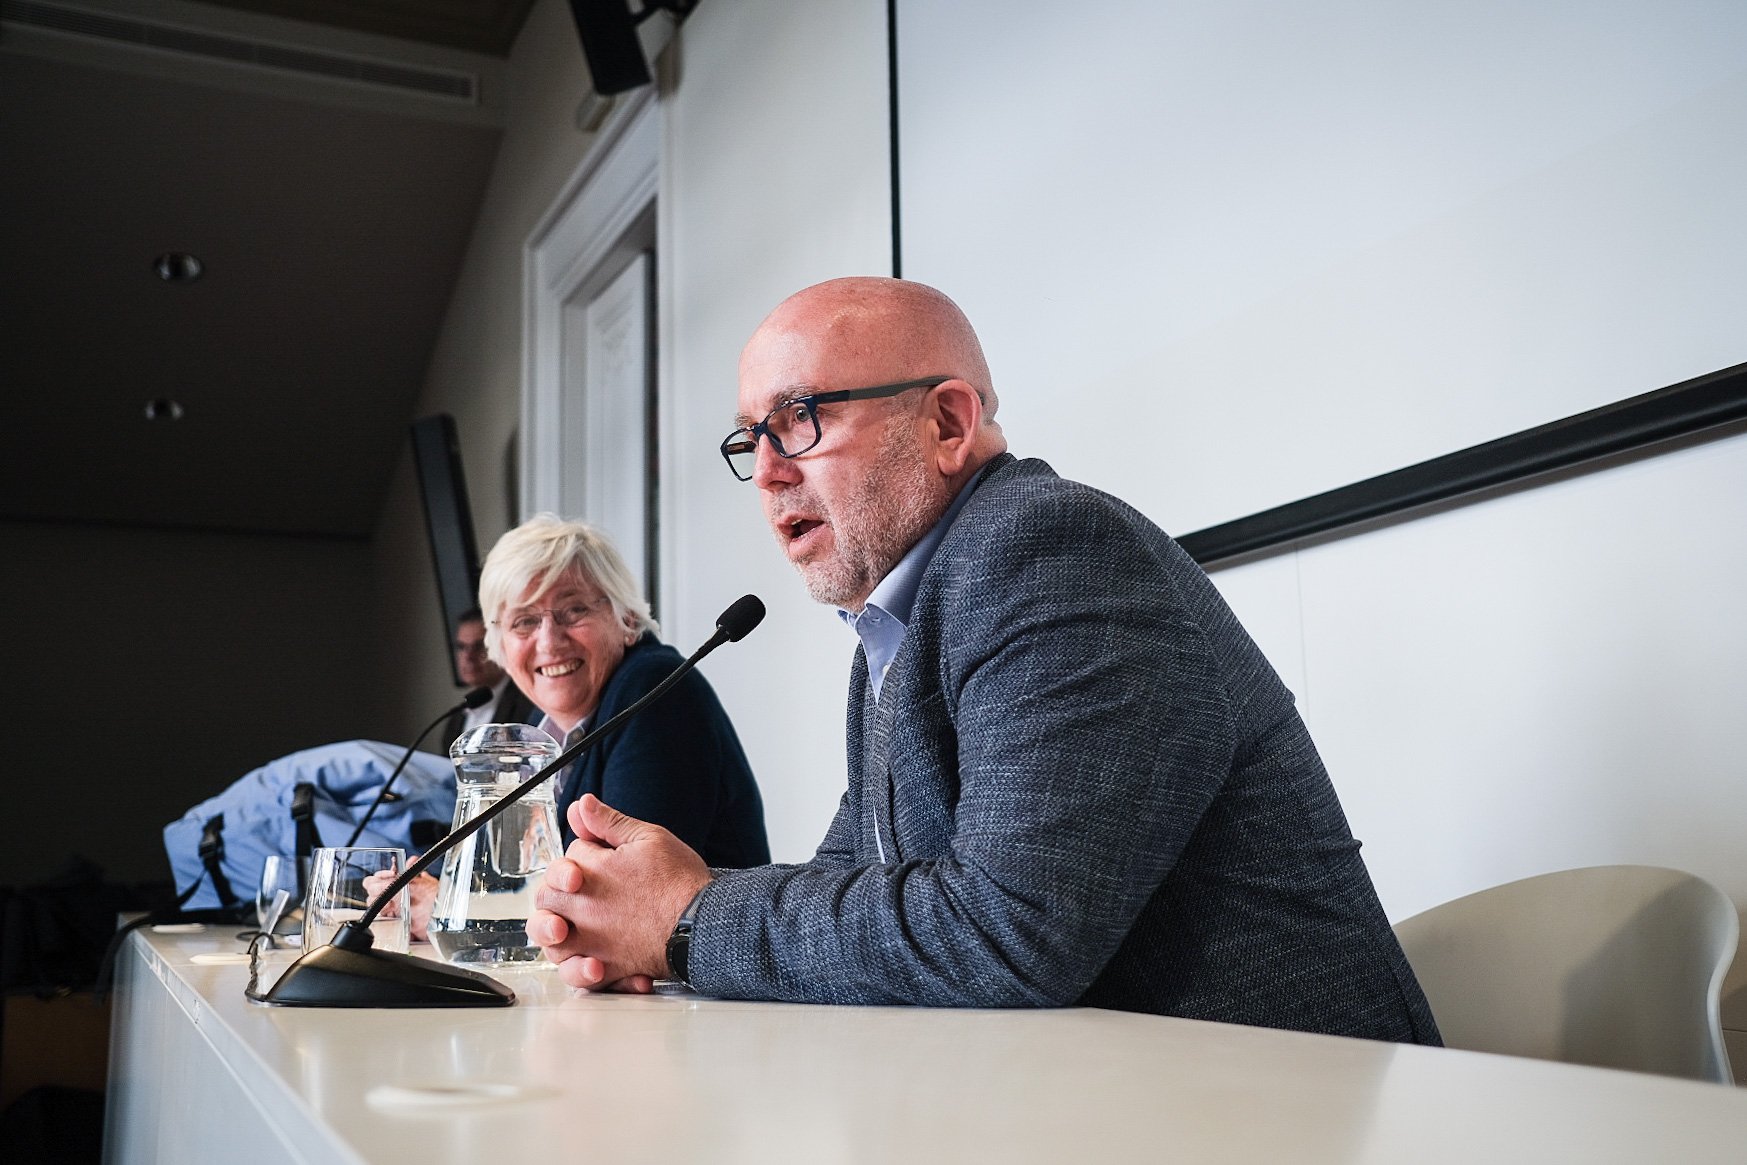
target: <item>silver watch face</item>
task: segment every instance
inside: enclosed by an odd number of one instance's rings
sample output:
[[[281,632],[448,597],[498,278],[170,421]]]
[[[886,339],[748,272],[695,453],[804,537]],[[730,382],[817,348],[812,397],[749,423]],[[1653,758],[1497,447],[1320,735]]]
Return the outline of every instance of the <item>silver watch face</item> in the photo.
[[[665,952],[669,970],[674,979],[689,986],[689,945],[698,906],[704,892],[701,887],[680,916],[666,944]]]
[[[689,984],[689,943],[693,921],[689,914],[681,917],[667,942],[665,952],[670,974],[676,981]]]

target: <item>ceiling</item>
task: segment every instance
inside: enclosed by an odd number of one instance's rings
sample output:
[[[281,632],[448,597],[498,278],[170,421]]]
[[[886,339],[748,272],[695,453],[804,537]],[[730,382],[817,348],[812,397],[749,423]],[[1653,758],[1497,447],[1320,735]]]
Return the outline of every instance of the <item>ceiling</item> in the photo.
[[[0,519],[363,538],[371,534],[414,407],[501,134],[496,97],[503,59],[533,0],[230,0],[222,5],[166,0],[71,0],[63,5],[4,0],[0,15],[0,235]],[[166,251],[192,252],[205,267],[198,281],[168,284],[154,272],[153,258]],[[147,419],[147,403],[162,398],[181,405],[181,419]],[[68,29],[94,11],[116,20]],[[258,60],[238,60],[243,44],[261,46]],[[139,44],[135,15],[155,40]],[[427,92],[433,76],[455,92]],[[357,61],[370,70],[335,79]]]
[[[535,0],[213,0],[219,7],[261,13],[502,57],[506,57]]]

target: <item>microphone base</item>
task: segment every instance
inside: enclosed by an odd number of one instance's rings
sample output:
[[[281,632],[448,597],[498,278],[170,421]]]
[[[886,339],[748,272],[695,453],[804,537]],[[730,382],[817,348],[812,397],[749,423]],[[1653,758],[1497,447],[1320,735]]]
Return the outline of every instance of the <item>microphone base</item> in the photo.
[[[312,1007],[391,1008],[502,1007],[516,1002],[514,990],[484,974],[409,955],[375,950],[347,951],[330,944],[314,949],[292,964],[260,1001],[270,1005]]]

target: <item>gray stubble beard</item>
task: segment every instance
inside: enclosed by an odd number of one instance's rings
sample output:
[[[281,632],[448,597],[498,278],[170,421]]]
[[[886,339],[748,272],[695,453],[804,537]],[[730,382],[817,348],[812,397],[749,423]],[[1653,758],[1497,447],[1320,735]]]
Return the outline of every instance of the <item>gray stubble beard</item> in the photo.
[[[896,411],[881,436],[879,463],[892,468],[879,479],[877,488],[871,479],[830,518],[836,552],[828,563],[795,563],[810,596],[819,603],[858,611],[870,592],[929,530],[948,506],[945,481],[927,470],[912,426],[914,418]]]

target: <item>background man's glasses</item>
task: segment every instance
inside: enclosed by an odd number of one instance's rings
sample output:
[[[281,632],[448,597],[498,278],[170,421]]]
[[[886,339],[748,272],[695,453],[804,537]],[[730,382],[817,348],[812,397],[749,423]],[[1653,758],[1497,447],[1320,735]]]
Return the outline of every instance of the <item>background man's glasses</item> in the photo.
[[[779,404],[757,424],[735,430],[721,443],[720,451],[738,480],[749,481],[753,477],[759,437],[767,438],[774,452],[784,458],[793,458],[815,447],[822,437],[817,407],[823,404],[890,397],[915,388],[933,388],[953,378],[947,376],[934,376],[887,385],[812,394],[791,398]]]
[[[558,627],[567,628],[577,625],[606,605],[607,600],[602,599],[593,602],[571,604],[555,609],[530,609],[522,611],[507,621],[495,621],[511,634],[519,638],[528,638],[537,633],[548,615]]]

